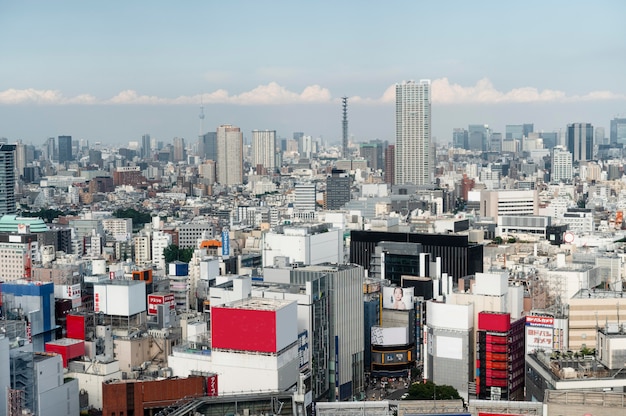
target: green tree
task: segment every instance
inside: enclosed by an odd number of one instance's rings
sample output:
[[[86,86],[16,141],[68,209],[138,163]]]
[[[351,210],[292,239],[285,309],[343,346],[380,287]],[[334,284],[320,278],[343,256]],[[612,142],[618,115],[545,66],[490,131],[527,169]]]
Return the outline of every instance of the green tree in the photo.
[[[193,255],[194,249],[189,247],[187,248],[180,249],[178,245],[174,244],[170,244],[165,248],[163,252],[166,263],[171,263],[175,261],[180,261],[185,263],[189,263]]]
[[[461,399],[461,398],[458,392],[454,387],[447,385],[436,385],[428,380],[426,383],[414,383],[409,387],[407,400],[444,400]]]
[[[150,213],[139,211],[135,209],[131,208],[125,209],[118,209],[113,212],[113,216],[117,218],[131,218],[133,223],[133,227],[139,227],[151,221],[151,217]]]
[[[64,215],[66,214],[62,211],[54,209],[41,209],[36,212],[26,211],[22,211],[21,216],[26,217],[37,217],[43,219],[47,223],[51,223],[52,221],[60,216]]]
[[[170,263],[175,261],[178,260],[179,254],[179,246],[174,244],[170,244],[164,249],[163,253],[165,260],[166,263]]]

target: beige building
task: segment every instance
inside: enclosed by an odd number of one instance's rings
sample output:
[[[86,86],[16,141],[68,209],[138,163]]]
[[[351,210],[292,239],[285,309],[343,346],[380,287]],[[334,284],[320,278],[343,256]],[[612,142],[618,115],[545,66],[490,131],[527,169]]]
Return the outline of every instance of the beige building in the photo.
[[[575,296],[569,300],[569,349],[575,351],[580,349],[584,343],[587,348],[596,348],[597,344],[596,335],[597,331],[597,327],[601,327],[607,324],[616,324],[626,322],[626,297],[622,297],[622,292],[594,290],[596,291],[582,290]]]
[[[252,166],[255,168],[260,165],[268,171],[266,172],[273,172],[275,168],[276,142],[276,130],[252,130]],[[261,172],[257,172],[257,174],[261,174]]]
[[[487,190],[485,189],[480,191],[480,215],[484,217],[489,217],[496,218],[500,215],[538,215],[538,195],[537,190]]]
[[[243,136],[240,128],[229,125],[222,125],[217,128],[217,182],[226,186],[241,184],[243,183]]]

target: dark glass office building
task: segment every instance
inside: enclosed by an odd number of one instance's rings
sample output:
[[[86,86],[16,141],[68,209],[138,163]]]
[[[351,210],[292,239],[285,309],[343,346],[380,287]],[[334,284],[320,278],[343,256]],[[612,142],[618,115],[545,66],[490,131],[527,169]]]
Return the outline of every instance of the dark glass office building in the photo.
[[[384,232],[368,231],[351,231],[350,256],[350,263],[359,264],[369,271],[371,267],[372,256],[375,252],[375,247],[381,242],[399,242],[420,243],[422,247],[422,252],[431,254],[431,259],[441,257],[441,272],[452,276],[456,284],[460,278],[483,271],[483,245],[470,243],[466,235],[452,235],[417,233]]]

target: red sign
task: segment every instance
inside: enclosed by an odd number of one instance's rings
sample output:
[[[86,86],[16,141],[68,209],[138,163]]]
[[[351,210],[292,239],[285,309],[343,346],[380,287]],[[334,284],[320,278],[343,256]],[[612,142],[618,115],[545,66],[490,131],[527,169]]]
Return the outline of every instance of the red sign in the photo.
[[[536,326],[553,327],[554,325],[554,319],[553,317],[541,316],[526,316],[526,325],[531,326]]]
[[[214,375],[207,377],[207,391],[206,395],[209,396],[218,396],[218,378],[217,374],[214,374]]]
[[[161,304],[168,305],[170,310],[175,309],[175,302],[173,294],[163,294],[159,295],[155,294],[149,294],[148,297],[148,311],[147,311],[149,315],[157,315],[157,305]]]
[[[264,352],[277,353],[277,343],[276,338],[277,332],[276,311],[231,308],[223,307],[213,307],[211,310],[211,335],[213,348],[247,351]]]

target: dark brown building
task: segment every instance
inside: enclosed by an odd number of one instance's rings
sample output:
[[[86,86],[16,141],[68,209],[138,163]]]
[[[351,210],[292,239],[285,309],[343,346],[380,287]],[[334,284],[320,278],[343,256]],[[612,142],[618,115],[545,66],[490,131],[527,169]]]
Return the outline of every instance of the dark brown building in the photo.
[[[123,415],[132,416],[144,415],[145,410],[154,409],[155,413],[183,398],[190,398],[217,395],[217,382],[211,378],[217,378],[216,374],[208,377],[198,376],[191,376],[187,378],[174,378],[161,380],[141,381],[134,380],[105,382],[102,386],[103,416]]]

